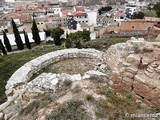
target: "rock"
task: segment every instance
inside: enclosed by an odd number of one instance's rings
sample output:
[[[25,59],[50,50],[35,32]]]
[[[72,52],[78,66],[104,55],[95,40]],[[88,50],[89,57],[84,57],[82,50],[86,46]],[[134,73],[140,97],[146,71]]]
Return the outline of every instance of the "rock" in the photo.
[[[13,94],[13,90],[11,89],[9,89],[5,91],[5,94],[8,96],[12,96]]]
[[[133,74],[137,73],[138,69],[136,68],[131,67],[127,67],[126,66],[125,71]]]
[[[154,71],[153,69],[147,68],[147,71],[151,73],[155,72]]]
[[[82,80],[82,78],[80,74],[73,74],[75,75],[71,75],[71,80],[74,81],[78,80]]]
[[[85,72],[86,75],[94,76],[95,75],[101,76],[105,76],[107,75],[103,73],[98,71],[92,70]]]
[[[155,69],[155,70],[159,75],[160,73],[160,69]]]
[[[125,66],[123,67],[130,67],[132,65],[126,62],[121,63]]]
[[[135,65],[139,65],[140,61],[140,59],[138,55],[130,54],[127,58],[127,62],[130,63],[134,64]]]
[[[148,61],[144,58],[143,57],[141,62],[143,63],[141,64],[145,66],[149,64],[149,61]]]
[[[146,43],[143,49],[143,52],[152,52],[154,49],[153,45],[149,43]]]
[[[137,98],[136,103],[142,103],[142,101],[138,99]]]
[[[8,113],[10,114],[5,114],[4,117],[5,120],[9,120],[14,114],[12,113]]]
[[[99,68],[100,73],[101,72],[105,72],[107,69],[107,65],[103,64],[101,64]]]
[[[151,65],[153,68],[157,68],[158,66],[159,65],[155,63],[151,63]]]
[[[153,78],[154,77],[154,73],[151,73],[147,71],[144,72],[148,77]]]
[[[123,81],[127,82],[131,82],[129,83],[133,82],[133,79],[127,77],[123,77]]]
[[[64,81],[65,80],[70,80],[71,78],[71,76],[69,74],[63,73],[61,74],[59,75],[61,76],[58,76],[60,80]]]
[[[125,77],[132,79],[134,78],[135,74],[128,72],[124,72],[122,76]]]
[[[57,74],[51,74],[51,77],[50,75],[49,80],[55,79],[57,76]]]
[[[1,120],[5,119],[4,118],[3,119],[4,115],[1,111],[0,113],[0,120]]]
[[[58,83],[59,79],[58,78],[54,78],[51,82],[52,85],[56,85]]]
[[[8,107],[11,103],[11,101],[8,101],[0,105],[0,111],[2,111]]]
[[[84,75],[82,78],[83,80],[91,78],[90,77],[90,75]]]

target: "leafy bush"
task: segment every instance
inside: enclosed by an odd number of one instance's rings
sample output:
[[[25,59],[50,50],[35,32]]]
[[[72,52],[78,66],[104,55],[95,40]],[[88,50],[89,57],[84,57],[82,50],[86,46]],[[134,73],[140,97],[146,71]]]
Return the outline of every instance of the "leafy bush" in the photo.
[[[92,95],[88,94],[86,96],[86,100],[89,101],[93,101],[94,99],[94,97]]]

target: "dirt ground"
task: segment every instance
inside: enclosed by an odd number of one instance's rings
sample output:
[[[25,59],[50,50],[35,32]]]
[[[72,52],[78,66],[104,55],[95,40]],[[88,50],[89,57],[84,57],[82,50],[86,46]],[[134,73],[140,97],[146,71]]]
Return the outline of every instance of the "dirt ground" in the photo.
[[[94,60],[96,59],[84,58],[80,58],[76,59],[78,58],[74,58],[72,59],[67,59],[56,63],[52,65],[52,69],[55,69],[57,73],[63,73],[74,74],[78,74],[78,73],[82,74],[87,71],[89,70],[93,70],[95,66],[95,63],[99,61]]]

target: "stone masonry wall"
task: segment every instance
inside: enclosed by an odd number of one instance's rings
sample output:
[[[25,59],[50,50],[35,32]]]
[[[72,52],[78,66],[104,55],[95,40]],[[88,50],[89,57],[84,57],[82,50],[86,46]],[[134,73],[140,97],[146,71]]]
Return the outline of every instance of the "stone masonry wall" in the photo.
[[[135,99],[138,99],[150,105],[160,106],[160,43],[158,42],[147,42],[143,39],[137,39],[133,38],[125,43],[117,44],[110,47],[106,52],[104,56],[104,60],[109,67],[110,65],[110,67],[112,71],[112,75],[110,79],[114,82],[114,87],[113,85],[114,90],[123,94],[132,94]]]

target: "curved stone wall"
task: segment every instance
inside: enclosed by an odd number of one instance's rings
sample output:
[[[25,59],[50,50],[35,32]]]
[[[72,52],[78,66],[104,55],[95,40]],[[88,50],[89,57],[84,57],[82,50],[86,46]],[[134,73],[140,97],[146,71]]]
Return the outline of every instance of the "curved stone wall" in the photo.
[[[101,61],[102,59],[103,52],[97,51],[99,50],[91,49],[79,49],[73,48],[75,49],[69,49],[59,50],[54,52],[50,52],[50,53],[44,55],[32,60],[21,67],[14,73],[8,81],[6,87],[6,91],[7,97],[10,92],[11,92],[12,88],[13,88],[21,84],[26,84],[28,81],[32,76],[35,73],[44,67],[48,66],[50,64],[63,60],[70,58],[79,58],[83,57],[88,58],[92,58],[97,59]]]

